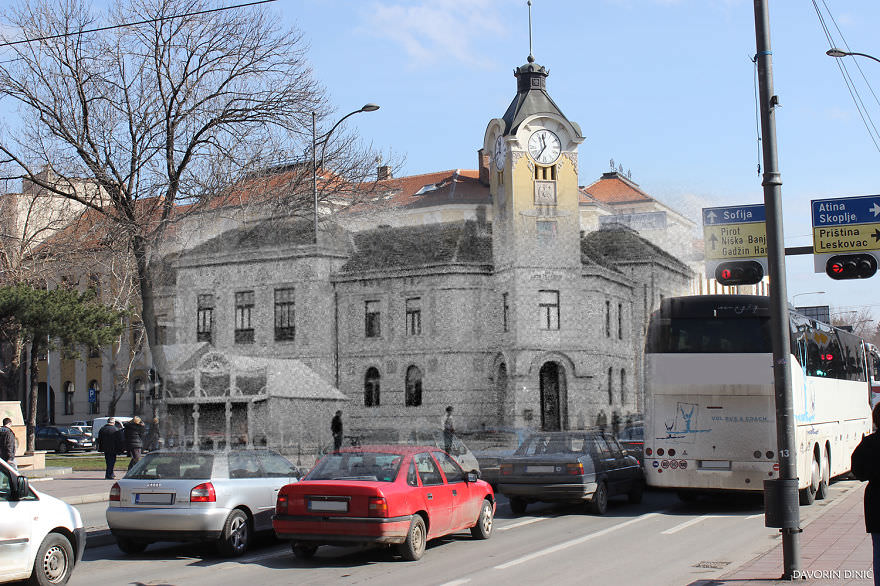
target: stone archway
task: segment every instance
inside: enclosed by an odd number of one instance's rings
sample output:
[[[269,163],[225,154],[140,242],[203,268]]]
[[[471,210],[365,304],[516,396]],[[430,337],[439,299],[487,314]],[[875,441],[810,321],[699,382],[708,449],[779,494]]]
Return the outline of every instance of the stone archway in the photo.
[[[545,431],[557,431],[567,428],[567,385],[564,365],[554,361],[548,361],[543,364],[539,372],[540,399],[541,411],[541,429]]]
[[[496,421],[499,426],[505,426],[512,423],[507,415],[510,399],[508,395],[508,373],[506,363],[502,362],[497,366],[494,384],[495,384],[496,407]]]

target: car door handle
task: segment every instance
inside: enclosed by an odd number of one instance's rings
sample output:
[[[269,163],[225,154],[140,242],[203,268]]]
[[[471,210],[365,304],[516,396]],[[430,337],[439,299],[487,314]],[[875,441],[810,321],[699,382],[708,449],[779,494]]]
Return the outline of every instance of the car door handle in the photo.
[[[427,493],[427,498],[428,500],[432,500],[433,498],[432,493]]]

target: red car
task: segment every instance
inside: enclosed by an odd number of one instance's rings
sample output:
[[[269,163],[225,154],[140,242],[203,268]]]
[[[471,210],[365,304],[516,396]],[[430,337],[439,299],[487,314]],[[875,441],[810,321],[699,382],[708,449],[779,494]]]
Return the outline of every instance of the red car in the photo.
[[[403,559],[415,561],[421,558],[428,540],[467,529],[478,539],[486,539],[491,535],[495,510],[495,495],[490,485],[478,479],[476,471],[465,473],[452,457],[438,448],[393,445],[346,448],[325,456],[302,481],[282,487],[279,493],[272,523],[278,538],[291,541],[294,556],[301,559],[312,558],[319,546],[327,544],[344,545],[371,543],[395,544]]]

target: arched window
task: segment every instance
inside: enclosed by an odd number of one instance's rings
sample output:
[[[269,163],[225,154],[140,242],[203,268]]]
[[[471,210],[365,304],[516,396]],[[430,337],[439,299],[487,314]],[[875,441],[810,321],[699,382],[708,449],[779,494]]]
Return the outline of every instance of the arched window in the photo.
[[[74,412],[74,399],[75,387],[73,382],[67,381],[64,385],[64,415],[72,415]]]
[[[413,365],[408,368],[406,374],[405,406],[420,406],[422,403],[422,373],[420,369]]]
[[[364,405],[368,407],[376,406],[380,406],[380,375],[378,371],[375,367],[370,367],[366,372],[364,382]]]
[[[89,384],[89,414],[100,414],[100,388],[97,380],[92,380]]]
[[[613,368],[609,366],[608,370],[607,385],[608,401],[608,405],[613,405]]]

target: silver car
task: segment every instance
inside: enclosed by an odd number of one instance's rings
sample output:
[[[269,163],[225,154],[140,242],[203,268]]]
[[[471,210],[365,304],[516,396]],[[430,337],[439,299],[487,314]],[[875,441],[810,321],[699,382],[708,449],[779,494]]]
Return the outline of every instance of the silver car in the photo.
[[[111,489],[106,519],[121,551],[128,553],[141,553],[150,543],[158,541],[214,541],[221,555],[236,556],[245,552],[255,531],[272,531],[272,516],[279,490],[288,483],[297,482],[301,472],[293,464],[275,452],[264,449],[234,451],[160,451],[147,454],[120,480]]]

